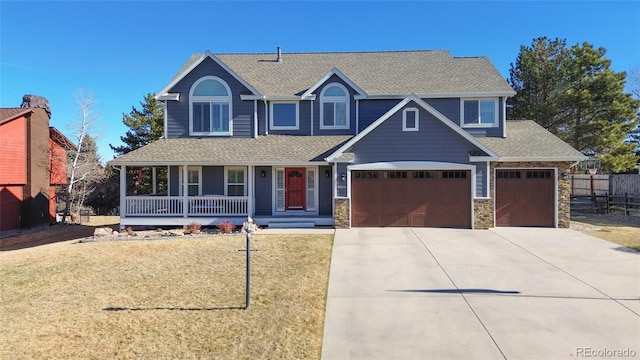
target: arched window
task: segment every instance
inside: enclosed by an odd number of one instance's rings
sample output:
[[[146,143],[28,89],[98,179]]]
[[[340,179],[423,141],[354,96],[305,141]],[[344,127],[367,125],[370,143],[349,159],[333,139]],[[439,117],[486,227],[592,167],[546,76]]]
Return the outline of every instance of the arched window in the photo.
[[[213,76],[206,76],[195,82],[191,88],[189,97],[190,105],[190,135],[231,135],[231,91],[227,84],[220,78]]]
[[[330,83],[322,91],[320,95],[320,129],[348,129],[350,126],[350,102],[348,90],[342,85],[338,83]]]

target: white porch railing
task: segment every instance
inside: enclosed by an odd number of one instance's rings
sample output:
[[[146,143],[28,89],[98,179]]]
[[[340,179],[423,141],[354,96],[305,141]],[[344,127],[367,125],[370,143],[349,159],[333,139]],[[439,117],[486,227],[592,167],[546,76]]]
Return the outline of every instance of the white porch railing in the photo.
[[[222,196],[215,195],[211,196],[129,196],[125,197],[125,216],[158,216],[162,217],[169,216],[201,216],[210,217],[221,216],[248,216],[249,198],[237,196]]]

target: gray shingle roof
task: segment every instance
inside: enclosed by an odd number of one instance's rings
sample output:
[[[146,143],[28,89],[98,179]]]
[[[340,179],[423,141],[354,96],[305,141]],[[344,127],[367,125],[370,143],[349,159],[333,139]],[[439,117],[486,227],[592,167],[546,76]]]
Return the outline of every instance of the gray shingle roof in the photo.
[[[318,136],[265,135],[254,138],[202,138],[160,139],[144,147],[131,152],[111,161],[111,165],[172,165],[187,164],[228,165],[263,164],[267,165],[321,162],[350,139],[352,135]],[[507,121],[507,137],[477,137],[478,141],[499,155],[501,160],[516,161],[577,161],[586,159],[586,157],[533,121],[529,120]],[[343,158],[348,159],[354,158],[352,153],[345,153]]]
[[[483,137],[477,138],[477,140],[497,153],[503,160],[507,159],[511,160],[544,159],[548,161],[575,161],[586,160],[585,156],[532,120],[513,120],[507,122],[507,138],[495,137]]]
[[[114,165],[123,165],[186,164],[230,165],[253,164],[291,164],[318,161],[322,162],[331,152],[353,136],[304,136],[267,135],[254,138],[202,138],[161,139],[109,162]]]
[[[289,96],[301,94],[312,86],[333,69],[336,68],[369,95],[448,94],[514,93],[512,89],[490,61],[485,57],[452,57],[448,51],[437,50],[433,51],[338,52],[312,53],[282,53],[282,62],[276,62],[276,53],[240,54],[215,54],[216,57],[262,94],[266,96]],[[194,54],[183,67],[174,79],[179,78],[195,62],[201,58],[203,54]]]

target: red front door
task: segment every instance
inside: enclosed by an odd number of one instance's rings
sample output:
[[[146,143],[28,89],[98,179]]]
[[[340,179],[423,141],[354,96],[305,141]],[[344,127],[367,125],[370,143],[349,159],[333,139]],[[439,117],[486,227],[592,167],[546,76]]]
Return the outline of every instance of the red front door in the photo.
[[[285,168],[285,198],[286,210],[305,210],[305,168]]]

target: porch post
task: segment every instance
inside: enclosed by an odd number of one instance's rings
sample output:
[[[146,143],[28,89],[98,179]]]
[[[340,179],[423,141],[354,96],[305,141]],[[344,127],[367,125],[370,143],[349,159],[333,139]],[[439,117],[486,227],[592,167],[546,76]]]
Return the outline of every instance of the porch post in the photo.
[[[182,183],[183,189],[182,193],[183,197],[183,217],[186,218],[188,217],[188,169],[187,164],[183,165],[183,185]]]
[[[119,214],[121,218],[122,218],[126,217],[127,213],[126,208],[126,194],[127,190],[126,183],[126,166],[122,164],[120,171],[120,205]]]
[[[248,200],[247,209],[248,215],[253,217],[254,213],[254,186],[255,180],[254,182],[255,167],[254,165],[250,165],[249,167],[248,165],[247,180],[247,185],[248,187],[247,192]]]

